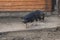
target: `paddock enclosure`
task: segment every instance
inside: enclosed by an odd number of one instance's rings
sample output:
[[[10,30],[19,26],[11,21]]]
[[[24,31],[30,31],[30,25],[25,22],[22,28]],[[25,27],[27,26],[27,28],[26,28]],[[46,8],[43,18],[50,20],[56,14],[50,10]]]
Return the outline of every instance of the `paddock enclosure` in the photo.
[[[0,0],[0,11],[31,11],[38,10],[47,11],[51,11],[52,9],[52,0]]]

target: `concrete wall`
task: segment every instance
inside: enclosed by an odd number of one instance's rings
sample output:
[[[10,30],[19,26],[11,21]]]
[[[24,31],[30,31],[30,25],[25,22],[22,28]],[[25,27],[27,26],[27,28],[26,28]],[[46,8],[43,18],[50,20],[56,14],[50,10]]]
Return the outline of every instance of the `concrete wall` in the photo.
[[[28,12],[27,11],[23,12],[20,12],[16,11],[18,12],[0,12],[0,17],[8,17],[6,16],[13,17],[11,16],[16,17],[21,17],[26,15],[30,13],[32,11]],[[53,12],[44,12],[46,16],[49,16],[53,14],[57,14],[57,12],[55,11]]]
[[[0,17],[9,16],[14,16],[17,17],[15,16],[19,17],[23,16],[30,13],[31,12],[0,12]]]

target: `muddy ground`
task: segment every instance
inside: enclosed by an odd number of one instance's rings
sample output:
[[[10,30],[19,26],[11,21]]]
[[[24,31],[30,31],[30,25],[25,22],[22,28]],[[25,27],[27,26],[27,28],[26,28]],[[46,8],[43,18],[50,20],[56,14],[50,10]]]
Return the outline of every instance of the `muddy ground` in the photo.
[[[44,29],[36,30],[28,30],[20,31],[8,32],[0,33],[0,40],[60,40],[60,27],[56,28],[49,28],[45,29],[44,27]]]

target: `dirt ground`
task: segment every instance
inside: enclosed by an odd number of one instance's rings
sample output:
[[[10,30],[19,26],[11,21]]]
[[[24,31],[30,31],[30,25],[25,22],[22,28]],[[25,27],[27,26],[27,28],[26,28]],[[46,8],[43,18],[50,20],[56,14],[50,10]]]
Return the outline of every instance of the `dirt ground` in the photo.
[[[60,26],[60,17],[54,15],[54,16],[45,17],[45,18],[44,22],[38,21],[39,22],[34,22],[31,24],[32,23],[28,23],[28,27],[27,29],[25,24],[20,21],[23,21],[19,18],[8,18],[10,17],[4,18],[0,18],[0,32],[5,32],[12,31],[25,30],[40,29],[45,28],[53,28],[59,26]],[[36,25],[37,23],[37,27]],[[32,26],[32,24],[33,24],[33,25]]]
[[[45,18],[44,22],[39,22],[41,21],[35,22],[34,21],[32,26],[30,22],[28,25],[28,27],[27,29],[25,24],[20,21],[23,21],[19,18],[7,18],[9,17],[5,18],[0,18],[0,40],[60,40],[60,17],[54,15],[54,16],[45,17]],[[37,26],[35,25],[37,22]]]
[[[60,40],[60,27],[58,28],[49,28],[45,29],[44,27],[44,29],[36,30],[28,30],[20,31],[8,32],[0,33],[0,40]]]

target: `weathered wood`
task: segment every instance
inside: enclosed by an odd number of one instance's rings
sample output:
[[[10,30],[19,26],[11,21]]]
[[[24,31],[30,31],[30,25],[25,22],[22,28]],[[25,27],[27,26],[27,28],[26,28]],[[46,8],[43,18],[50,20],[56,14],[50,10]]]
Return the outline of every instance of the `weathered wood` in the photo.
[[[46,0],[0,0],[0,11],[31,11],[36,10],[40,10],[47,11],[45,10],[50,11],[51,11],[51,0],[47,0],[47,4],[45,1]],[[47,10],[46,7],[46,3],[47,5]]]

